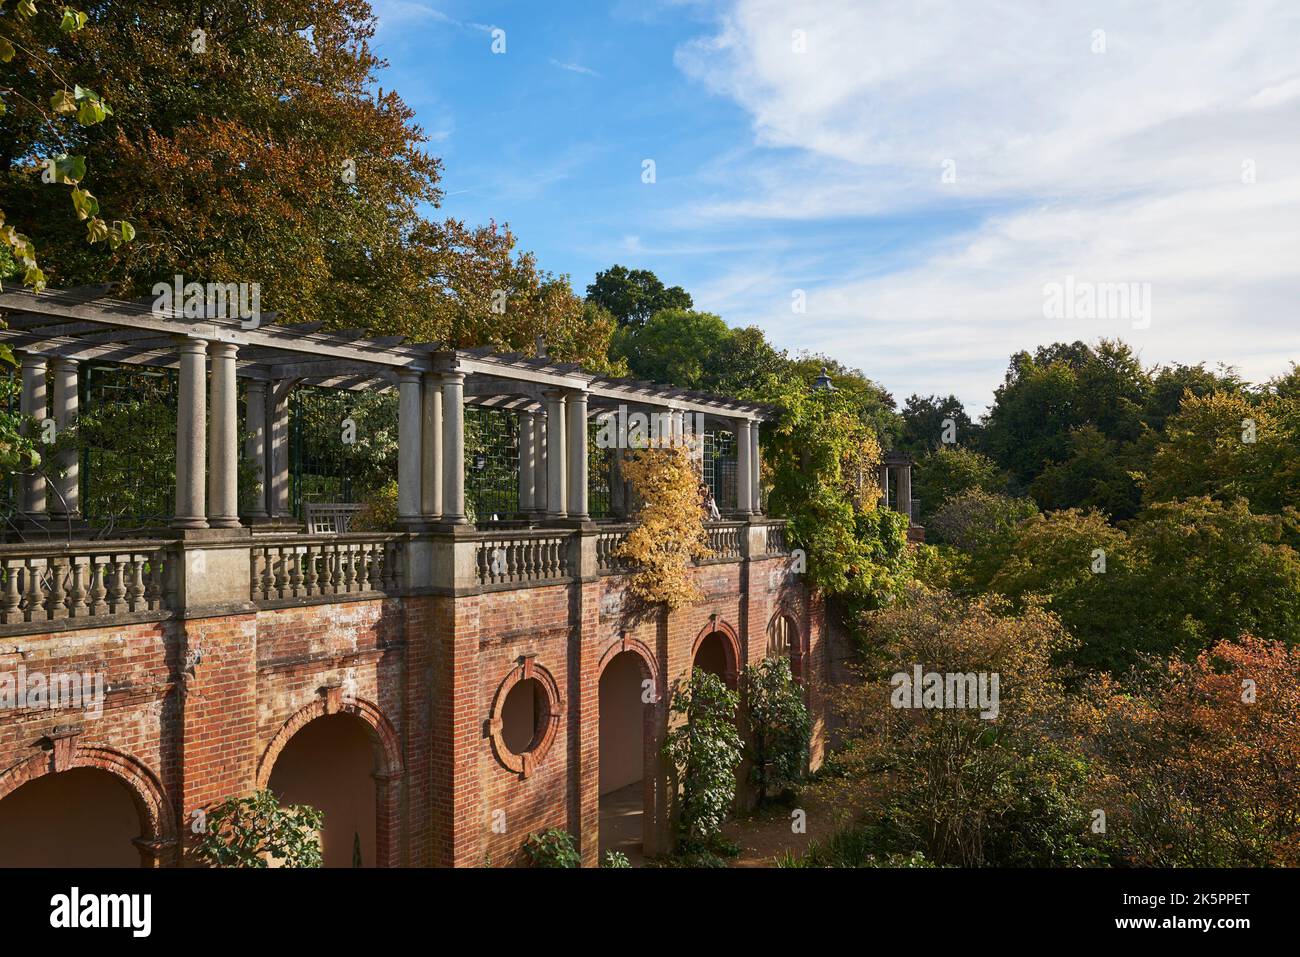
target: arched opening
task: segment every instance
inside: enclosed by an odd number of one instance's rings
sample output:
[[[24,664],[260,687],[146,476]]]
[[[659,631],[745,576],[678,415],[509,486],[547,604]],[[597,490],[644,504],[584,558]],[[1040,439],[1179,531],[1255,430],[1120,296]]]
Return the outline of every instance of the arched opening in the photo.
[[[712,631],[698,643],[693,661],[693,667],[718,676],[730,689],[735,690],[737,686],[738,666],[728,636],[719,631]]]
[[[267,784],[283,804],[306,804],[324,813],[321,840],[323,866],[328,867],[377,866],[376,750],[373,730],[366,722],[350,714],[334,714],[316,718],[305,725],[289,740],[277,757]]]
[[[790,662],[791,672],[797,683],[804,684],[804,664],[803,643],[794,619],[787,614],[779,612],[773,618],[768,626],[766,656],[770,658],[777,657],[787,657]]]
[[[645,797],[647,750],[651,731],[646,724],[653,719],[651,705],[644,701],[646,675],[643,661],[634,651],[622,651],[610,659],[599,678],[599,784],[600,804],[599,845],[602,858],[607,850],[623,852],[634,865],[643,861],[646,829]]]
[[[18,787],[0,802],[0,867],[140,867],[141,855],[133,841],[143,835],[141,816],[129,788],[114,774],[94,767],[75,767],[58,773],[46,774]]]

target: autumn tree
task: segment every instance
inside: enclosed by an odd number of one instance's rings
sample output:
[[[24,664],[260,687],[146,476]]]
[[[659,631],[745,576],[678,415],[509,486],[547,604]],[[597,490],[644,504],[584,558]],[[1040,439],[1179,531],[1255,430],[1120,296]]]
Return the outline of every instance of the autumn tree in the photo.
[[[617,551],[617,555],[632,562],[636,569],[628,585],[632,595],[649,604],[661,604],[672,610],[694,603],[701,595],[691,576],[692,561],[710,556],[699,489],[700,480],[687,445],[654,444],[632,452],[623,465],[624,475],[641,504],[636,513],[636,522]]]
[[[1173,660],[1158,685],[1139,697],[1105,683],[1093,691],[1099,704],[1093,739],[1108,768],[1097,804],[1107,815],[1107,836],[1127,862],[1136,866],[1263,867],[1300,866],[1300,808],[1294,798],[1300,790],[1300,653],[1292,646],[1247,635],[1215,644],[1191,661]]]

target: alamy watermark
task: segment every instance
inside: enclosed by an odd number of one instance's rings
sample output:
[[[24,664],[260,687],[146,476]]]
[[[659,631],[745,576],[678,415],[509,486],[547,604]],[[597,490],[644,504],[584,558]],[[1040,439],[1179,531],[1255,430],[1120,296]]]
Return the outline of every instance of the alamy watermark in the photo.
[[[628,412],[627,405],[620,405],[617,409],[603,412],[597,416],[598,429],[595,439],[596,447],[603,449],[644,449],[653,444],[692,444],[703,439],[705,426],[704,415],[700,413],[644,412]],[[679,415],[681,422],[680,429],[675,429],[674,420]]]
[[[0,672],[0,710],[82,710],[89,718],[97,718],[102,715],[105,695],[103,672],[53,672],[48,675],[39,671],[30,671],[22,664],[14,672]]]
[[[926,672],[919,663],[913,667],[912,673],[898,672],[891,676],[892,693],[890,698],[893,708],[940,709],[979,709],[980,718],[996,719],[1000,711],[1000,675],[996,672],[946,673]]]
[[[161,318],[214,319],[238,319],[243,329],[255,329],[261,325],[260,294],[260,283],[185,282],[182,274],[176,274],[172,283],[158,282],[151,289],[155,298],[152,308],[153,314]]]
[[[1067,275],[1062,282],[1050,282],[1043,285],[1043,314],[1045,318],[1059,320],[1114,320],[1129,321],[1134,330],[1144,330],[1150,328],[1152,315],[1151,284],[1146,282],[1095,282],[1078,280],[1072,275]]]

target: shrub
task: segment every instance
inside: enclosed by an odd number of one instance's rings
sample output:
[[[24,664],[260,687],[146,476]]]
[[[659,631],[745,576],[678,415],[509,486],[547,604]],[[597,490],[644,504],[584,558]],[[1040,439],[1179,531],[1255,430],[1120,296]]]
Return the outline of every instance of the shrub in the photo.
[[[323,825],[323,812],[305,805],[282,807],[271,790],[261,790],[248,797],[227,799],[207,813],[201,837],[194,850],[195,858],[210,866],[227,868],[266,868],[275,860],[285,867],[313,868],[322,866],[319,832]]]
[[[623,869],[632,867],[626,855],[621,852],[612,850],[607,850],[601,862],[601,867],[608,869]]]
[[[545,868],[579,868],[582,860],[576,849],[573,838],[565,829],[552,827],[546,829],[539,833],[530,834],[525,843],[524,848],[534,867]]]
[[[746,714],[748,726],[748,753],[751,763],[751,777],[762,803],[771,792],[788,788],[802,779],[807,766],[811,727],[811,717],[804,701],[803,690],[794,680],[788,658],[782,656],[765,660],[756,666],[747,666],[744,673],[746,694]]]
[[[701,845],[717,835],[733,806],[736,792],[736,769],[741,759],[742,743],[735,724],[738,696],[715,675],[700,669],[694,669],[686,686],[677,688],[672,698],[671,713],[682,720],[668,732],[663,749],[663,755],[675,777],[677,806],[676,823],[680,839],[688,845]]]

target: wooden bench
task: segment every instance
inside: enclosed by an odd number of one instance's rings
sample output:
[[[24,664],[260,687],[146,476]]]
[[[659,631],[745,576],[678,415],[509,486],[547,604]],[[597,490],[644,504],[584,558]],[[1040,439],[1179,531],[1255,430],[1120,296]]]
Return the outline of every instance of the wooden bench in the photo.
[[[304,512],[307,534],[336,534],[349,532],[353,517],[364,507],[360,504],[342,503],[304,503]]]

